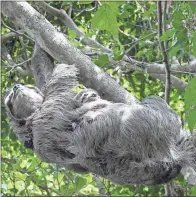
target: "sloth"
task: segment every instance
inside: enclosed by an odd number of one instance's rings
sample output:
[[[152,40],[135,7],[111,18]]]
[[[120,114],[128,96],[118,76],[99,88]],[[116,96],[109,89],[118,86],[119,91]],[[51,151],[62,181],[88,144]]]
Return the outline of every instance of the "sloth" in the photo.
[[[196,150],[191,136],[185,131],[181,129],[181,123],[177,115],[167,104],[164,100],[159,97],[153,96],[145,98],[142,102],[130,105],[122,103],[115,103],[102,99],[96,91],[91,89],[86,89],[77,95],[72,89],[77,83],[77,69],[72,65],[60,64],[55,67],[51,78],[45,89],[44,95],[36,88],[28,85],[16,84],[8,91],[5,97],[5,104],[8,117],[14,131],[27,148],[31,148],[44,162],[53,163],[64,165],[68,168],[80,173],[86,173],[90,172],[108,179],[117,184],[123,185],[132,184],[142,184],[149,185],[166,183],[175,178],[184,166],[192,166],[196,171]]]
[[[88,88],[89,89],[85,89],[78,94],[76,95],[74,99],[78,101],[78,102],[82,104],[85,103],[86,103],[100,99],[100,97],[97,91],[96,91],[92,89]]]

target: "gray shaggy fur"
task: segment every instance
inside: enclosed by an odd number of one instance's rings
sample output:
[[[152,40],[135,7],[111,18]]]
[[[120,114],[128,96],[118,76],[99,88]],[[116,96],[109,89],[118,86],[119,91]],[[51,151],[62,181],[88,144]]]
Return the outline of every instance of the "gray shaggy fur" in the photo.
[[[92,172],[96,174],[107,178],[113,182],[119,184],[158,184],[165,183],[176,177],[180,171],[182,167],[187,165],[192,166],[196,171],[196,151],[191,136],[188,135],[186,131],[181,130],[181,123],[175,112],[168,106],[166,102],[159,97],[147,97],[141,104],[128,105],[121,103],[114,103],[101,99],[95,90],[87,89],[77,95],[72,89],[76,85],[77,79],[77,72],[74,66],[69,66],[64,64],[60,64],[55,68],[51,80],[47,85],[45,95],[40,98],[41,93],[34,91],[34,96],[27,91],[23,91],[28,86],[22,86],[15,97],[10,92],[5,99],[5,102],[10,122],[15,132],[24,143],[26,147],[32,148],[40,156],[42,160],[51,163],[56,163],[66,165],[77,172],[83,173]],[[29,101],[29,106],[19,105],[23,109],[19,111],[17,98],[22,104],[27,96]],[[19,96],[21,92],[24,96]],[[24,113],[27,115],[25,118]]]

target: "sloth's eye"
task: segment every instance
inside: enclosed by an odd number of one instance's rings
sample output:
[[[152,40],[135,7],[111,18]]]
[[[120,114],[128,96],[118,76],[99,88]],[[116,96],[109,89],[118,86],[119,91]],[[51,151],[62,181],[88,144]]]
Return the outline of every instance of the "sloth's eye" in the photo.
[[[92,97],[96,97],[97,96],[94,92],[92,95]]]
[[[85,93],[84,96],[88,96],[88,93]]]

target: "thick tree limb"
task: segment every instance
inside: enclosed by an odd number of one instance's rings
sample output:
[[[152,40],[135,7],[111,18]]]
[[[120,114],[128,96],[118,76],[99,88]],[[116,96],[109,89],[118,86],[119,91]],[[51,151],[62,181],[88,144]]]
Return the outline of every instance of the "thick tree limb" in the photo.
[[[101,71],[96,65],[92,63],[90,59],[86,56],[78,49],[70,44],[66,38],[62,33],[57,32],[53,26],[29,4],[26,2],[2,2],[2,11],[4,15],[8,16],[10,20],[11,20],[26,31],[31,37],[33,37],[40,46],[43,49],[55,59],[62,63],[74,64],[78,67],[79,71],[81,77],[80,80],[85,86],[90,87],[98,91],[102,97],[115,102],[120,102],[132,104],[139,101],[136,98],[132,96],[112,79],[106,74]],[[16,8],[13,13],[13,7]]]
[[[77,32],[77,36],[78,38],[85,37],[84,33],[79,30],[79,29],[74,22],[66,13],[64,10],[59,10],[55,8],[44,2],[37,2],[36,4],[41,7],[47,12],[59,18],[59,20],[69,28],[76,31]],[[123,70],[127,68],[132,70],[145,71],[139,67],[138,68],[138,64],[142,65],[144,68],[147,68],[147,72],[151,75],[151,71],[153,73],[161,73],[161,74],[165,73],[165,67],[163,64],[151,63],[142,63],[137,61],[133,59],[132,60],[136,65],[131,64],[126,61],[118,61],[120,62],[115,61],[110,58],[113,65],[113,62],[115,66],[120,66],[122,69]],[[173,79],[171,85],[176,88],[179,88],[180,90],[184,90],[186,85],[186,83],[179,79],[173,76],[171,76]],[[109,49],[101,45],[97,42],[96,42],[98,45],[96,47],[104,49],[104,52],[108,52],[112,53],[112,50]],[[158,77],[156,78],[165,82],[165,79],[161,76],[163,75],[154,74],[156,75],[152,76],[153,78]],[[93,42],[95,41],[89,38],[87,39],[91,41],[89,42],[83,42],[88,46],[92,46],[91,44],[92,40]],[[126,56],[124,56],[124,60],[128,59],[131,60],[131,58],[129,58]],[[196,71],[196,67],[195,65],[195,69]],[[175,71],[172,73],[176,73]],[[181,85],[181,86],[178,85],[182,84]],[[65,19],[66,17],[66,21]],[[177,85],[176,83],[177,81]]]
[[[79,30],[79,29],[74,22],[66,13],[64,10],[59,10],[51,6],[44,2],[37,2],[38,6],[42,7],[46,12],[48,12],[54,16],[57,16],[61,22],[67,26],[69,28],[76,31],[77,33],[77,37],[80,39],[85,37],[85,34]],[[151,72],[154,73],[165,73],[165,68],[164,64],[150,63],[142,63],[142,66],[148,69],[147,71],[151,76]],[[97,42],[91,39],[92,38],[87,38],[87,42],[82,42],[88,46],[92,46],[92,41],[94,43],[93,45],[97,47],[99,49],[101,46],[101,49],[105,49],[101,51],[108,53],[106,52],[112,53],[112,50],[109,49],[101,45]],[[121,68],[123,64],[124,69],[126,67],[129,69],[134,70],[138,70],[143,71],[143,69],[142,69],[136,65],[133,65],[125,61],[119,61],[121,62],[117,62]],[[179,84],[183,84],[182,85],[180,88],[180,90],[184,90],[184,88],[186,85],[186,83],[182,81],[183,80],[178,79],[179,80],[172,80],[173,83],[170,84],[177,89],[179,86]],[[159,75],[154,75],[153,77],[158,77],[156,78],[165,82],[165,79]],[[124,55],[124,60],[125,60],[129,57],[125,56]],[[178,73],[178,72],[174,70],[173,73]],[[176,86],[175,81],[178,81],[177,85]],[[134,61],[137,61],[133,59],[131,59]],[[179,83],[181,80],[182,82],[181,83]],[[196,67],[195,65],[195,69],[196,71]],[[176,77],[174,78],[177,79]],[[66,21],[65,19],[66,17]]]
[[[60,21],[64,24],[70,29],[74,30],[79,33],[77,33],[78,38],[85,37],[85,34],[79,30],[79,29],[72,19],[68,16],[64,10],[62,11],[55,8],[44,2],[36,2],[37,5],[41,7],[47,12],[53,15],[54,16],[58,17]],[[196,73],[196,58],[194,62],[195,63],[186,63],[181,65],[179,64],[171,64],[171,69],[178,71],[185,72],[191,72]],[[144,61],[144,67],[147,68],[148,68],[148,72],[159,73],[165,73],[165,68],[164,64],[152,63],[145,63]],[[104,49],[103,52],[107,52],[112,53],[112,50],[99,44],[98,42],[93,40],[91,38],[87,38],[91,40],[91,42],[97,42],[93,44],[98,48]],[[127,56],[125,56],[125,60],[128,58],[132,60],[134,62],[140,62],[136,60]],[[87,46],[91,46],[92,45],[87,42],[83,44],[86,44]],[[130,68],[132,67],[132,64],[129,64]],[[64,20],[64,18],[67,18],[67,20]],[[135,38],[133,35],[134,39],[136,39],[138,38]]]

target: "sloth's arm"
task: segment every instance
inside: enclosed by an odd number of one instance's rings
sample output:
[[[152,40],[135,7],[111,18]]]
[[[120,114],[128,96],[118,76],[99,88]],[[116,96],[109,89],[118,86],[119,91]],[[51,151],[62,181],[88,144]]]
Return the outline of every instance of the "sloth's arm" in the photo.
[[[54,69],[51,79],[49,82],[49,83],[46,88],[46,97],[55,96],[55,98],[58,94],[63,93],[72,92],[73,95],[73,92],[71,89],[77,84],[77,75],[78,75],[76,67],[74,65],[58,64]],[[71,96],[68,97],[71,97],[72,95]]]
[[[33,126],[33,137],[34,149],[41,158],[46,161],[56,163],[66,164],[66,160],[74,159],[74,154],[70,153],[67,149],[69,145],[69,141],[67,138],[67,134],[72,132],[72,118],[74,118],[73,107],[74,109],[74,104],[73,100],[75,93],[70,89],[77,83],[77,74],[76,67],[63,64],[59,64],[54,70],[53,74],[49,83],[47,86],[46,92],[43,103],[40,110],[36,115],[34,119]]]

